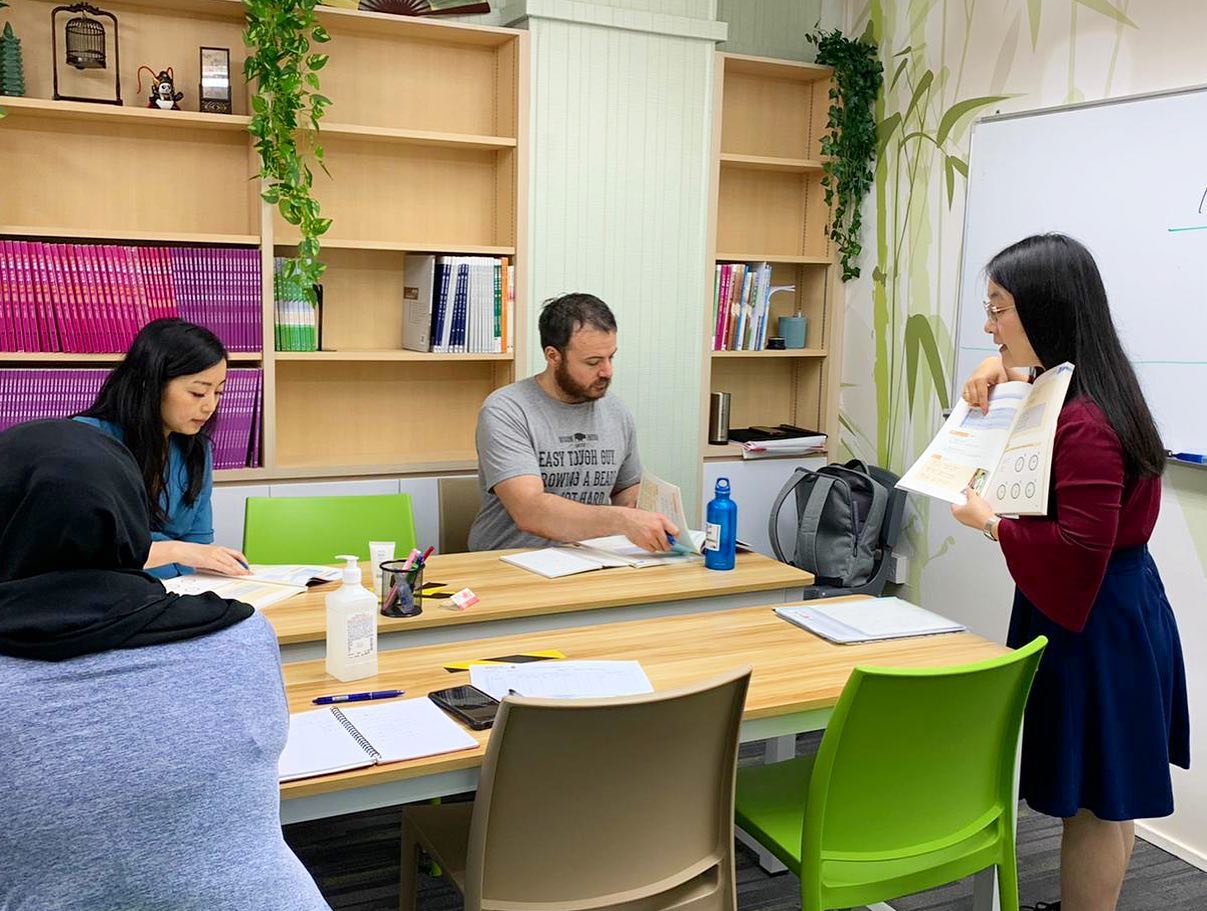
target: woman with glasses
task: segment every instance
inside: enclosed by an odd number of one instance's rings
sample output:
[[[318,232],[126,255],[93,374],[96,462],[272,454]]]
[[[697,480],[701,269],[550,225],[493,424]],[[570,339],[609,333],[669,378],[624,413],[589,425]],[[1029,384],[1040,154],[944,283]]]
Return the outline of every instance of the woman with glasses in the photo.
[[[1024,726],[1020,794],[1034,810],[1063,819],[1061,888],[1064,911],[1114,909],[1134,844],[1134,819],[1165,816],[1173,812],[1170,763],[1189,768],[1189,728],[1184,665],[1176,623],[1147,544],[1158,515],[1165,453],[1154,421],[1115,330],[1099,271],[1087,248],[1063,234],[1031,236],[999,252],[987,266],[986,332],[992,335],[1000,353],[982,363],[963,387],[965,401],[987,410],[993,386],[1011,379],[1023,379],[1068,360],[1075,368],[1056,431],[1050,504],[1046,517],[999,518],[981,496],[968,489],[966,505],[953,507],[954,518],[998,543],[1017,587],[1007,642],[1014,648],[1042,634],[1050,638],[1030,695]]]

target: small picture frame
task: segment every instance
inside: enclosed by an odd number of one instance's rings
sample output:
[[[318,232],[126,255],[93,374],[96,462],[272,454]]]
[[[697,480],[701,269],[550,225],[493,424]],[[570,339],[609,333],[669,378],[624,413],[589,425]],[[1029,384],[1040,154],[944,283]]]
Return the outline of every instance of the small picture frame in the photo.
[[[230,52],[228,48],[204,47],[200,48],[200,60],[199,111],[207,113],[232,114],[232,95],[230,73]]]

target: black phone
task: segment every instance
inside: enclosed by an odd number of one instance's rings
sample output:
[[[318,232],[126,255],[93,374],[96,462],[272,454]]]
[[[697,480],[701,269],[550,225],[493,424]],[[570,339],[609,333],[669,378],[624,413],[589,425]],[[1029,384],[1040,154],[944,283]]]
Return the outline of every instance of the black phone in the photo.
[[[475,731],[490,728],[500,703],[492,696],[471,685],[461,685],[429,693],[429,698],[438,706]]]

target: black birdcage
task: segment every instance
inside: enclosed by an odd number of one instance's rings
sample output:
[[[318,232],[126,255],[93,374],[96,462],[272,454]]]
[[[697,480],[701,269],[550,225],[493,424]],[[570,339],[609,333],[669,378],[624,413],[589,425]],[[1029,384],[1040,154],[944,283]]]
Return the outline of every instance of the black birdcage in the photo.
[[[53,100],[80,101],[121,105],[120,80],[120,57],[117,17],[112,13],[97,8],[87,3],[78,3],[68,6],[60,6],[52,10],[52,52],[54,64],[53,83]],[[57,50],[57,20],[60,13],[71,13],[78,14],[69,19],[64,26],[65,46],[65,63],[78,70],[108,69],[106,28],[98,17],[106,17],[111,20],[113,28],[114,98],[95,98],[61,95],[59,91],[59,62]]]
[[[106,42],[104,26],[97,20],[84,15],[72,18],[67,22],[64,30],[66,41],[66,63],[78,69],[104,69],[106,65]]]

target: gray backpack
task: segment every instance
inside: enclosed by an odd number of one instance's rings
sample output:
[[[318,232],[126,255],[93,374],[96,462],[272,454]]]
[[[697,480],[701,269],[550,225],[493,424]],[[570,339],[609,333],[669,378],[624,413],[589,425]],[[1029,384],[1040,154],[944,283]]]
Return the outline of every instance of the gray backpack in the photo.
[[[769,519],[769,538],[777,559],[813,573],[818,584],[848,588],[867,583],[874,570],[891,487],[896,481],[896,476],[878,468],[875,478],[863,461],[853,460],[844,464],[830,464],[816,471],[797,467],[775,499]],[[794,552],[790,560],[785,557],[778,535],[778,518],[784,500],[795,490],[798,522]]]

